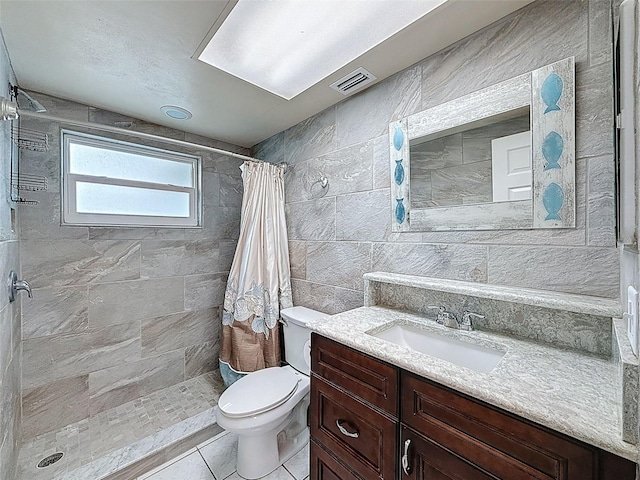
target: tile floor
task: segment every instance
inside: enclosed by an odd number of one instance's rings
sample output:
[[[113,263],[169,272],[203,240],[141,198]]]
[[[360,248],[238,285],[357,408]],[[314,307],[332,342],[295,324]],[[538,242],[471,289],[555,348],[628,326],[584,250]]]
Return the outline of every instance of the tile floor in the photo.
[[[235,434],[225,432],[170,461],[139,477],[138,480],[243,480],[236,472],[236,454],[237,438]],[[265,480],[306,480],[309,476],[309,445],[307,444],[303,449],[275,471],[263,478]]]

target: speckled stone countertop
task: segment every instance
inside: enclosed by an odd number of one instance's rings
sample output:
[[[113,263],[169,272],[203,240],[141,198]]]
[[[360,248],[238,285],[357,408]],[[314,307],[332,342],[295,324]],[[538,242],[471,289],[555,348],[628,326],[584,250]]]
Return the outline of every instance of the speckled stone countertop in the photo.
[[[621,405],[616,389],[616,366],[613,362],[568,350],[564,350],[503,335],[478,331],[466,332],[443,327],[422,316],[380,307],[362,307],[310,323],[311,330],[362,352],[407,370],[562,433],[633,461],[637,459],[637,447],[623,441],[621,431]],[[380,339],[367,334],[384,330],[394,324],[409,324],[468,342],[500,349],[506,352],[499,364],[488,374],[482,374]]]

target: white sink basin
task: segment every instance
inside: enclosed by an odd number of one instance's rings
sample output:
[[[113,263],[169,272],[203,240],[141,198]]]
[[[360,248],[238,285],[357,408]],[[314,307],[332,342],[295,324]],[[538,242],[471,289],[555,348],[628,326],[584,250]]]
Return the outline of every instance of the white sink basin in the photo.
[[[403,324],[396,324],[377,333],[367,333],[373,336],[400,346],[407,347],[421,353],[426,354],[481,373],[490,373],[504,356],[505,352],[500,350],[466,342],[430,331]]]

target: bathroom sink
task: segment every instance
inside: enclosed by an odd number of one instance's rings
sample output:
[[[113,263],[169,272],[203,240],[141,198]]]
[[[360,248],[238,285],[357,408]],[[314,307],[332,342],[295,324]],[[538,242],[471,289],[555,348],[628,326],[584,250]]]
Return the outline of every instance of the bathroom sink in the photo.
[[[490,373],[504,356],[505,352],[498,349],[463,341],[431,331],[403,324],[396,324],[381,331],[366,332],[370,335],[403,347],[444,360],[457,365],[468,368],[480,373]]]

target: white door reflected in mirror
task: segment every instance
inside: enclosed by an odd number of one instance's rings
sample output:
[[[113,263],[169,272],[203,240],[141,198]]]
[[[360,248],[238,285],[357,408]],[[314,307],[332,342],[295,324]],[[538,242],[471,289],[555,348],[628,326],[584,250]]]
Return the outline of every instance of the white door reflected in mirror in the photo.
[[[531,131],[527,131],[491,140],[492,150],[492,182],[493,202],[504,202],[520,200],[527,200],[531,198],[532,184]]]

